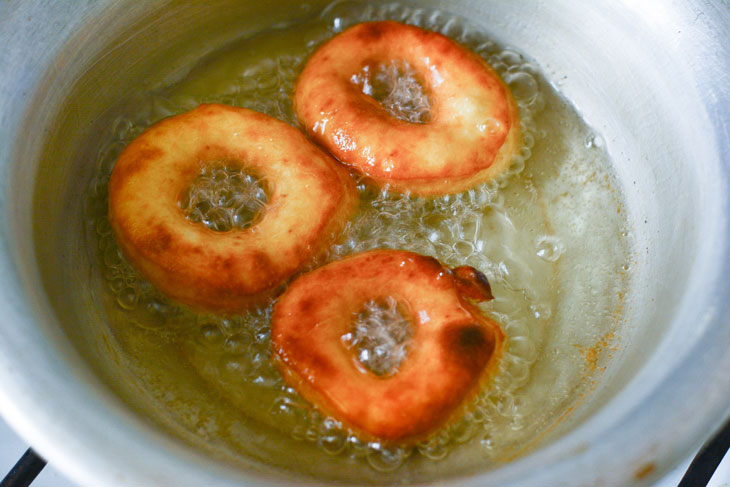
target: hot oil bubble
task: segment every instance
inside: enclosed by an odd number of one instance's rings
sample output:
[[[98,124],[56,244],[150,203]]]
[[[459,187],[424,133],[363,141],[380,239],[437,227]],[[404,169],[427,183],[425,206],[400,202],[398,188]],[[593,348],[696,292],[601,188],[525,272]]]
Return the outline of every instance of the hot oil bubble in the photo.
[[[423,456],[431,460],[439,461],[445,459],[450,450],[450,438],[447,432],[441,432],[441,433],[434,435],[428,440],[417,445],[417,451]]]
[[[431,115],[430,101],[425,91],[423,82],[408,62],[401,60],[392,60],[387,63],[381,63],[374,66],[366,66],[351,78],[352,83],[359,87],[363,93],[374,98],[390,114],[394,117],[412,123],[426,123],[430,121]]]
[[[397,301],[388,295],[382,302],[374,301],[368,301],[360,312],[353,316],[352,330],[342,337],[342,342],[348,348],[355,350],[358,361],[369,370],[379,376],[388,376],[396,373],[399,366],[406,358],[413,334],[412,325]]]
[[[591,149],[591,148],[602,149],[605,144],[603,138],[598,134],[589,134],[585,140],[585,147]]]
[[[138,302],[139,296],[138,290],[132,286],[121,287],[118,293],[117,300],[120,307],[127,310],[132,310],[136,308]]]
[[[534,102],[538,95],[538,86],[537,82],[533,76],[526,72],[513,72],[506,75],[504,80],[508,85],[514,97],[517,99],[518,103],[523,103],[528,105]]]
[[[516,66],[520,64],[522,60],[521,54],[509,49],[504,49],[498,56],[499,59],[509,66]]]
[[[452,17],[444,24],[437,30],[444,35],[453,39],[460,39],[464,32],[464,27],[461,19],[456,18]]]
[[[536,241],[535,245],[536,251],[536,255],[542,259],[549,262],[556,262],[565,251],[565,246],[559,238],[555,236],[540,236]]]
[[[405,460],[410,454],[410,450],[405,448],[391,447],[386,447],[377,442],[371,443],[366,457],[368,462],[373,469],[382,472],[390,472],[395,470],[402,465]]]
[[[266,206],[267,197],[263,182],[258,178],[241,169],[235,169],[227,167],[203,167],[200,174],[191,185],[181,201],[180,206],[188,219],[194,222],[203,224],[210,229],[221,232],[237,229],[242,230],[256,224]]]
[[[481,426],[474,420],[474,416],[468,411],[463,417],[450,427],[450,433],[454,443],[459,444],[463,444],[472,440],[478,432]]]
[[[301,426],[308,418],[308,412],[306,406],[299,403],[286,397],[280,397],[275,400],[271,407],[269,412],[275,419],[279,423],[294,434],[301,435]]]
[[[348,435],[340,423],[333,419],[327,417],[321,424],[317,441],[320,448],[330,455],[337,455],[344,451],[348,444]]]
[[[208,323],[200,327],[199,336],[200,343],[207,347],[218,348],[224,343],[225,339],[224,335],[218,326],[214,323]]]
[[[122,257],[121,252],[117,246],[112,243],[107,245],[103,255],[103,260],[105,265],[111,268],[115,268],[122,265]]]
[[[247,347],[253,342],[252,337],[248,333],[242,332],[244,333],[236,333],[227,337],[225,340],[224,347],[232,351],[238,351],[242,352],[246,351]]]

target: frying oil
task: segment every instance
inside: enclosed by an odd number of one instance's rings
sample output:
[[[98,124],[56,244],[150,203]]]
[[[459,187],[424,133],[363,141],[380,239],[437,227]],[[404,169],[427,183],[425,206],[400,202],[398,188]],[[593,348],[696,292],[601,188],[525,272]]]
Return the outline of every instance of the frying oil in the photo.
[[[543,77],[537,65],[519,51],[502,46],[484,32],[472,28],[467,21],[441,12],[392,3],[380,4],[337,2],[307,22],[263,32],[204,58],[178,83],[141,97],[118,116],[99,150],[96,179],[90,190],[89,243],[95,250],[106,293],[106,322],[114,338],[128,380],[113,385],[123,397],[170,432],[233,463],[248,464],[251,459],[322,478],[367,481],[414,481],[479,469],[517,455],[567,414],[597,379],[619,328],[630,250],[621,201],[603,141]],[[358,212],[326,255],[310,267],[366,250],[381,248],[405,249],[435,257],[448,266],[472,265],[488,276],[495,298],[481,310],[502,325],[508,342],[496,379],[465,407],[462,417],[415,446],[389,447],[360,439],[333,418],[324,416],[285,384],[271,360],[270,323],[273,301],[234,317],[193,312],[164,298],[126,262],[114,240],[105,211],[106,183],[118,153],[144,129],[159,120],[212,101],[254,109],[298,126],[291,102],[295,81],[308,56],[323,42],[354,23],[383,19],[397,20],[441,32],[478,53],[496,69],[509,86],[519,106],[523,144],[505,175],[459,194],[428,199],[397,194],[358,181],[361,203]],[[216,230],[247,227],[266,206],[266,193],[252,175],[221,168],[216,174],[201,174],[180,205],[189,217]],[[429,104],[409,67],[396,60],[372,73],[356,73],[353,81],[378,99],[393,114],[416,123],[427,121]],[[375,353],[361,344],[377,342],[382,363],[398,365],[411,341],[369,338],[363,329],[377,333],[378,321],[368,314],[368,325],[357,328],[357,354]]]

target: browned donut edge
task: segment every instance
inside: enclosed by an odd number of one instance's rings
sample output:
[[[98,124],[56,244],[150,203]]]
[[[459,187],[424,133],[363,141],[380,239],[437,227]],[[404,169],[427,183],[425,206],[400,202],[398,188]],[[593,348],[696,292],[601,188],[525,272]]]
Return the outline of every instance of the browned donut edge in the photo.
[[[109,182],[109,219],[121,250],[136,269],[166,295],[193,308],[225,313],[239,312],[272,296],[291,276],[328,247],[356,209],[357,195],[355,185],[345,169],[313,145],[296,129],[271,117],[245,109],[212,104],[160,121],[135,139],[120,155]],[[273,136],[292,147],[291,164],[310,164],[318,177],[324,178],[320,185],[328,194],[321,199],[329,202],[325,213],[310,218],[314,223],[310,237],[282,246],[280,242],[259,242],[256,225],[243,231],[215,232],[187,220],[178,205],[179,195],[198,173],[200,161],[209,153],[238,160],[250,141],[268,140]],[[215,143],[211,135],[221,127],[232,130],[249,138],[230,147]],[[183,170],[164,178],[153,172],[165,170],[156,166],[165,157],[168,165],[178,163]],[[166,144],[170,140],[189,145],[189,153],[178,158]],[[128,187],[140,184],[149,196],[145,202]],[[145,216],[145,206],[162,204],[160,215]],[[143,179],[151,174],[157,177],[147,188]],[[279,202],[291,200],[291,195],[276,195]],[[286,237],[286,228],[277,232],[277,238]],[[301,213],[311,210],[302,207]]]
[[[297,82],[294,103],[296,112],[311,138],[335,156],[338,160],[362,173],[379,186],[387,185],[395,191],[431,196],[460,192],[497,176],[508,168],[521,143],[518,109],[509,89],[496,72],[479,56],[443,35],[416,27],[391,21],[360,23],[345,30],[322,45],[309,59]],[[475,79],[488,78],[489,90],[501,93],[506,111],[497,116],[504,126],[488,145],[475,142],[466,146],[449,138],[444,131],[452,129],[448,120],[444,123],[439,122],[439,99],[434,100],[435,120],[425,124],[411,124],[392,117],[374,100],[356,90],[349,80],[350,73],[340,73],[338,69],[357,70],[360,64],[370,64],[381,58],[388,60],[388,53],[372,52],[375,44],[391,50],[405,41],[413,38],[427,46],[437,58],[457,58],[462,70],[476,72]],[[433,155],[449,163],[443,171],[427,173],[418,168]],[[419,141],[429,141],[429,130],[441,137],[419,152]],[[362,144],[362,134],[372,133],[376,145]],[[348,56],[346,61],[338,61],[337,56]],[[389,160],[396,164],[395,169],[390,169]],[[405,51],[407,46],[399,48],[398,52]]]
[[[287,382],[298,390],[300,394],[327,414],[337,419],[365,439],[395,445],[410,444],[426,439],[437,429],[460,416],[474,395],[486,385],[494,374],[504,348],[504,335],[498,324],[483,316],[471,302],[491,299],[491,294],[482,281],[483,276],[478,273],[468,273],[464,267],[452,272],[434,259],[403,251],[377,250],[360,254],[335,262],[299,277],[279,299],[275,307],[272,322],[272,344],[275,361]],[[459,294],[460,318],[443,324],[431,342],[438,343],[443,358],[438,365],[445,365],[445,369],[461,374],[458,380],[464,385],[459,395],[427,404],[434,409],[426,411],[415,410],[407,404],[392,408],[392,416],[398,419],[400,414],[408,424],[400,425],[385,421],[385,428],[364,426],[362,422],[367,412],[342,413],[342,404],[333,404],[329,391],[316,386],[317,374],[333,374],[329,383],[353,388],[352,404],[358,405],[371,400],[369,388],[378,388],[384,381],[392,381],[393,387],[381,388],[389,393],[408,394],[408,384],[399,383],[393,377],[384,379],[350,366],[337,357],[332,363],[317,350],[323,347],[331,354],[338,353],[329,348],[318,333],[312,333],[304,323],[308,316],[318,320],[323,327],[331,318],[319,315],[317,309],[324,300],[339,299],[337,290],[358,279],[357,272],[352,266],[368,263],[376,268],[384,280],[400,278],[391,276],[387,259],[399,259],[405,257],[417,259],[417,272],[443,276],[438,286],[445,286],[446,292]],[[335,272],[339,266],[342,270],[341,282],[336,280],[325,286],[320,278],[323,272]],[[420,364],[410,364],[407,373],[409,377],[418,371]],[[298,333],[290,334],[282,326],[302,327]],[[448,380],[437,372],[429,377],[429,381]],[[363,374],[367,379],[361,380],[355,373]],[[418,332],[411,347],[417,346]],[[372,288],[378,288],[378,281],[373,281]],[[406,363],[415,356],[410,352]],[[340,342],[329,346],[343,346]],[[302,297],[302,288],[307,290]]]

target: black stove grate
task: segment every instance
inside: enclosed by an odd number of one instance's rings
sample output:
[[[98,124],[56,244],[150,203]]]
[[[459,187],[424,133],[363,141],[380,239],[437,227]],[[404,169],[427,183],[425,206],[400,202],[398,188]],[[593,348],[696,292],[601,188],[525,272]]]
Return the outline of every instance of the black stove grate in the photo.
[[[0,484],[0,487],[28,487],[34,481],[37,476],[46,465],[46,461],[39,456],[29,447],[24,454],[12,468]]]

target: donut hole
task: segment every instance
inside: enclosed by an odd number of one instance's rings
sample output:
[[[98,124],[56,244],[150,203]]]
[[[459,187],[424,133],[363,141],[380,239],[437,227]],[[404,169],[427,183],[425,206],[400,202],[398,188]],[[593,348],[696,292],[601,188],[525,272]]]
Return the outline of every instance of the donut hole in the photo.
[[[390,62],[364,66],[361,71],[351,77],[352,83],[359,87],[363,93],[375,99],[389,114],[398,119],[412,123],[428,123],[432,118],[430,101],[427,93],[425,80],[404,60],[391,60]]]
[[[260,219],[268,200],[266,187],[263,180],[245,169],[229,166],[204,166],[200,173],[185,192],[180,201],[180,206],[188,220],[205,225],[209,229],[220,232],[224,232],[236,229],[241,230],[248,228],[256,224]]]
[[[342,340],[346,347],[354,351],[357,360],[363,367],[378,376],[383,377],[394,375],[403,361],[406,359],[413,335],[413,327],[409,315],[398,301],[391,296],[383,299],[367,301],[359,312],[355,313],[350,331],[342,336]]]

